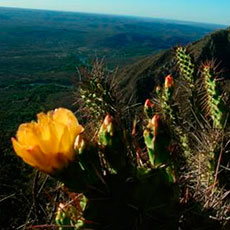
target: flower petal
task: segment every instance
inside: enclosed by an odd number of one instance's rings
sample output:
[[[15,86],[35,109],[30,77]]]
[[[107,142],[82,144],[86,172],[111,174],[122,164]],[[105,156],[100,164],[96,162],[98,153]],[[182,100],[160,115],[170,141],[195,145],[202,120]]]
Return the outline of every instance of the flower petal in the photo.
[[[76,133],[77,131],[79,135],[79,133],[84,131],[84,128],[80,125],[79,124],[77,119],[73,113],[69,110],[62,108],[58,108],[60,109],[56,109],[53,114],[53,119],[54,121],[65,125],[66,126],[68,126],[70,130],[70,132]]]
[[[53,165],[49,163],[53,163],[51,161],[51,156],[49,155],[45,155],[42,151],[39,146],[35,146],[27,150],[35,161],[36,162],[36,166],[35,167],[44,172],[51,173],[52,173],[53,169]]]
[[[35,127],[37,124],[33,122],[29,123],[25,123],[20,125],[16,135],[17,139],[20,143],[23,143],[23,145],[28,146],[33,146],[38,144],[39,140],[38,141],[36,134],[35,136],[34,130],[36,130],[36,127]]]
[[[26,149],[26,148],[21,145],[15,138],[11,138],[11,139],[13,146],[14,149],[18,156],[20,156],[25,162],[34,167],[36,167],[36,162],[29,152]]]
[[[67,125],[71,124],[78,125],[78,121],[77,119],[71,111],[63,108],[58,108],[60,109],[56,109],[53,114],[53,120],[60,123]]]
[[[59,149],[59,153],[63,153],[69,160],[72,160],[73,159],[74,151],[74,143],[71,139],[71,135],[68,129],[68,127],[65,127],[62,137],[60,141]]]

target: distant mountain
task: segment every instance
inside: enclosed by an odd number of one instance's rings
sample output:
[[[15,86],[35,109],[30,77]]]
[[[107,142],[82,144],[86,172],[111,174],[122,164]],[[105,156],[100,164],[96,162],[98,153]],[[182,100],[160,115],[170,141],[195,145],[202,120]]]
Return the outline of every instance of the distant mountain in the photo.
[[[167,74],[174,74],[175,77],[177,72],[175,57],[175,52],[173,48],[170,49],[156,54],[157,55],[150,56],[139,61],[122,69],[118,81],[120,84],[121,88],[126,92],[122,95],[126,95],[124,99],[128,101],[131,97],[135,102],[142,102],[148,97],[149,97],[156,84],[161,84]],[[224,71],[220,76],[225,78],[230,79],[230,28],[223,30],[219,30],[206,36],[199,40],[188,45],[187,46],[187,50],[191,55],[196,63],[202,63],[203,61],[215,59],[215,62],[220,64],[219,65],[218,69]]]
[[[127,64],[151,54],[178,44],[185,45],[190,42],[194,41],[211,32],[217,29],[224,28],[224,25],[216,25],[155,19],[151,18],[140,18],[134,17],[105,15],[81,13],[21,9],[0,7],[0,75],[11,74],[32,74],[51,70],[59,68],[63,65],[68,64],[70,55],[72,57],[71,61],[79,62],[77,59],[92,59],[96,57],[103,58],[110,67]]]

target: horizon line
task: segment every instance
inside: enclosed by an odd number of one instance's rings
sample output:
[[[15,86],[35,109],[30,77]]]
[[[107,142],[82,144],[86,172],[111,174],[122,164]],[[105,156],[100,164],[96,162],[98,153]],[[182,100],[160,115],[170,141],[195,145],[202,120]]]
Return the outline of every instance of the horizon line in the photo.
[[[103,13],[93,12],[78,11],[64,10],[47,9],[41,8],[31,8],[7,6],[1,6],[0,4],[0,8],[14,9],[25,10],[45,11],[57,12],[74,13],[91,14],[109,16],[126,17],[130,17],[144,19],[162,20],[162,21],[166,20],[166,21],[186,23],[193,24],[200,24],[218,26],[224,26],[229,27],[229,25],[225,24],[212,23],[208,22],[193,21],[176,19],[164,18],[158,17],[144,16],[134,15],[116,14]]]

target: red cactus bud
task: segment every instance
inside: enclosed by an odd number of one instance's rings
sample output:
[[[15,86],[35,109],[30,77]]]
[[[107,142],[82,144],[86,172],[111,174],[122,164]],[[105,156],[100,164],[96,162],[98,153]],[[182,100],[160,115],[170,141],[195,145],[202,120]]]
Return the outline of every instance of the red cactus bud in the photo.
[[[157,114],[155,115],[154,115],[152,119],[152,123],[154,130],[154,136],[156,136],[158,127],[159,121],[160,118],[158,114]]]
[[[108,114],[107,114],[104,120],[103,124],[106,126],[108,126],[112,121],[112,116]]]
[[[165,88],[171,88],[174,84],[173,77],[170,75],[169,75],[165,77]]]
[[[146,108],[153,108],[154,107],[154,103],[151,102],[150,99],[146,99],[144,106]]]
[[[158,128],[160,116],[157,114],[156,115],[155,114],[151,120],[149,120],[149,123],[147,127],[150,129],[152,129],[154,133],[154,137],[155,135],[156,137]]]
[[[113,129],[112,127],[113,119],[111,115],[107,114],[104,120],[99,132],[106,132],[110,133],[111,137],[113,134]]]

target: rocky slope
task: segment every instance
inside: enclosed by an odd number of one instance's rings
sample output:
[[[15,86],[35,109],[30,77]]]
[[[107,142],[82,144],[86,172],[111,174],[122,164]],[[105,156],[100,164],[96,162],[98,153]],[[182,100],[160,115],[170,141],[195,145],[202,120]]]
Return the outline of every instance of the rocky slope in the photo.
[[[134,102],[143,102],[150,94],[156,85],[157,84],[161,84],[164,77],[168,74],[172,74],[177,78],[177,72],[175,56],[175,52],[174,48],[161,52],[153,56],[148,57],[137,62],[122,69],[118,80],[121,87],[124,91],[124,100],[128,101],[131,100]],[[223,30],[219,30],[206,36],[199,40],[193,43],[187,45],[187,49],[193,58],[196,63],[202,64],[202,62],[209,60],[214,60],[217,65],[218,63],[218,70],[222,70],[221,77],[228,79],[230,79],[230,28]]]

